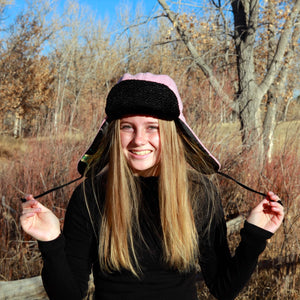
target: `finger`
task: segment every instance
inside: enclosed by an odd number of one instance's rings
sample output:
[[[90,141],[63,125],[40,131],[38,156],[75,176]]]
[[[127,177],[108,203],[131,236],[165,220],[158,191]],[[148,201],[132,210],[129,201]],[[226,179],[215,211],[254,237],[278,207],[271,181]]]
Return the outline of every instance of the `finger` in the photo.
[[[34,212],[33,213],[41,212],[41,208],[36,206],[32,207],[34,206],[31,206],[23,209],[22,214],[30,213]]]
[[[276,211],[283,215],[284,213],[284,208],[281,203],[277,201],[278,202],[271,202],[270,205],[273,211]]]
[[[21,198],[21,200],[23,203],[27,203],[26,202],[34,199],[33,195],[29,194],[26,194],[24,198]]]
[[[20,218],[21,226],[23,224],[31,218],[35,216],[37,214],[34,212],[30,212],[32,213],[25,213],[20,216]]]
[[[274,215],[278,217],[283,216],[284,216],[284,212],[283,208],[279,203],[275,202],[268,202],[263,205],[263,212],[266,214]]]
[[[34,198],[32,194],[27,194],[25,197],[25,198],[27,201],[35,199]]]
[[[270,202],[269,201],[268,199],[264,199],[259,203],[258,207],[263,208],[266,206],[268,206]]]
[[[21,222],[26,222],[33,218],[37,217],[40,212],[41,211],[36,210],[38,211],[30,210],[32,211],[28,211],[22,212],[22,213],[20,217],[21,224],[23,223]]]
[[[283,204],[281,200],[278,195],[277,195],[274,193],[270,191],[267,193],[267,200],[269,200],[271,202],[278,202],[282,207],[283,205]]]
[[[270,201],[269,204],[274,207],[277,207],[283,209],[283,207],[279,201],[281,199],[274,201]]]
[[[267,215],[272,215],[276,216],[280,215],[278,212],[274,211],[271,209],[269,208],[271,207],[267,207],[263,209],[263,212]]]
[[[272,192],[270,190],[267,194],[269,199],[272,201],[276,201],[280,200],[279,196]]]
[[[29,221],[30,223],[30,219],[34,217],[37,214],[33,212],[30,213],[22,213],[20,217],[20,221],[21,225],[23,228],[23,229],[25,228],[22,226],[26,226],[26,223],[27,225]]]
[[[38,206],[38,201],[34,199],[30,199],[32,200],[29,200],[23,203],[22,205],[23,209],[29,208],[30,207],[34,207]]]

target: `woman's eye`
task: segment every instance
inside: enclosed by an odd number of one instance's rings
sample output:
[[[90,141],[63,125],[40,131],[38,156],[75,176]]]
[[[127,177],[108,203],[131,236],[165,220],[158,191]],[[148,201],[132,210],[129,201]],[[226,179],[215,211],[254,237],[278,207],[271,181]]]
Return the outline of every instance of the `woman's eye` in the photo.
[[[120,129],[123,130],[131,130],[132,128],[132,126],[128,124],[121,124]]]
[[[160,128],[156,125],[152,125],[147,128],[150,130],[154,130],[152,131],[157,130]]]

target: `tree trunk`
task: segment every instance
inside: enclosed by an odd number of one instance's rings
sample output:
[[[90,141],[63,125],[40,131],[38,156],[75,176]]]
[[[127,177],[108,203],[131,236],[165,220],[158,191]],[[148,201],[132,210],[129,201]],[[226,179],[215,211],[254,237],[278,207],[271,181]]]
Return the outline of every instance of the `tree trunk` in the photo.
[[[261,97],[255,90],[255,88],[247,87],[243,91],[238,98],[239,108],[239,113],[240,129],[242,136],[243,150],[247,152],[251,150],[256,149],[255,154],[257,157],[257,161],[260,166],[263,161],[263,157],[264,149],[262,141],[262,125],[261,112],[260,107]],[[251,86],[251,83],[248,84]]]
[[[275,95],[272,91],[272,87],[268,93],[268,95],[267,110],[264,121],[263,128],[263,136],[264,148],[266,152],[267,150],[267,158],[269,163],[270,163],[272,159],[273,147],[274,143],[273,142],[273,138],[276,125],[276,115],[278,104],[277,98],[273,96]]]
[[[286,122],[287,121],[287,117],[289,109],[289,106],[293,99],[291,96],[287,101],[286,105],[285,106],[282,118],[282,121]]]
[[[267,158],[268,162],[271,162],[273,149],[273,137],[276,124],[276,115],[278,103],[277,99],[278,95],[276,91],[275,85],[273,84],[267,93],[267,110],[264,121],[263,126],[263,138],[264,148],[267,153]],[[268,5],[268,12],[269,12],[267,20],[269,20],[268,31],[268,48],[267,69],[269,70],[272,63],[272,60],[275,54],[276,48],[275,36],[276,34],[274,25],[270,22],[276,18],[275,7],[273,2],[269,0]]]
[[[258,161],[260,163],[262,162],[263,146],[261,139],[262,131],[261,132],[262,124],[260,106],[261,100],[263,96],[260,92],[256,83],[254,63],[254,55],[253,55],[258,16],[259,5],[257,0],[247,1],[234,0],[231,3],[234,15],[235,37],[234,37],[237,56],[237,67],[239,82],[237,97],[237,101],[239,106],[239,112],[240,128],[242,135],[242,141],[244,150],[248,151],[256,145]]]
[[[277,121],[277,113],[279,105],[283,102],[283,95],[287,89],[288,81],[288,73],[295,51],[295,46],[299,37],[299,32],[300,28],[299,24],[296,24],[291,37],[291,42],[288,46],[284,58],[285,63],[283,64],[278,77],[280,80],[276,79],[270,88],[267,94],[268,98],[267,103],[267,112],[264,120],[263,129],[263,135],[264,147],[267,153],[268,162],[271,162],[272,158],[273,148],[273,138],[276,125]],[[276,29],[270,21],[268,28],[269,39],[268,56],[268,70],[269,70],[273,62],[274,57],[276,53],[277,45],[275,41]],[[269,19],[271,20],[275,19],[276,15],[276,10],[272,1],[268,1],[269,13]]]
[[[14,123],[13,134],[14,138],[19,138],[21,136],[22,120],[22,119],[19,113],[17,112],[15,112],[15,118]]]

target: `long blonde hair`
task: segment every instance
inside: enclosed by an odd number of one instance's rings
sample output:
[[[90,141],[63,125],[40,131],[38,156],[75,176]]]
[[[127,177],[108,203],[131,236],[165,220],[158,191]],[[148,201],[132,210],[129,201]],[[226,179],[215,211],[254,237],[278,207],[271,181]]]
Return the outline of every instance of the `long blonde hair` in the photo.
[[[179,270],[184,271],[188,270],[196,264],[196,259],[198,255],[198,237],[193,214],[191,199],[189,197],[189,188],[187,168],[184,152],[184,146],[179,136],[174,122],[160,121],[159,125],[161,137],[161,162],[159,186],[159,190],[160,212],[163,236],[163,240],[164,258],[169,265],[175,267]]]
[[[198,210],[196,198],[200,195],[192,192],[188,176],[189,173],[184,142],[178,132],[174,121],[159,120],[159,127],[161,146],[161,155],[159,181],[159,198],[160,216],[162,231],[162,239],[163,259],[170,267],[183,272],[189,271],[196,266],[199,253],[198,246],[198,234],[194,217],[194,211]],[[99,151],[99,158],[103,153],[103,149],[109,149],[109,163],[107,175],[106,193],[99,234],[99,260],[101,269],[108,272],[124,268],[131,271],[134,275],[139,276],[141,270],[134,245],[134,241],[137,236],[143,241],[142,235],[139,223],[139,213],[142,197],[138,183],[127,163],[121,147],[120,138],[120,120],[111,121],[104,145]],[[98,164],[96,159],[94,165]]]

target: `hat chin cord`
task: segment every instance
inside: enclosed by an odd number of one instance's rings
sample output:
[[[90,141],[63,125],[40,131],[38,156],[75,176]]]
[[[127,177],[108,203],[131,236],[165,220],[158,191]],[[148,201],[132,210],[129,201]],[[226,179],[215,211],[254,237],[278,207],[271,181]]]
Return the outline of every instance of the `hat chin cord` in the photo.
[[[233,181],[245,189],[252,192],[260,195],[264,197],[269,201],[274,202],[274,200],[271,200],[269,196],[266,194],[255,190],[247,186],[240,182],[228,175],[222,172],[218,171],[217,170],[217,174],[218,174],[224,177]],[[276,201],[283,206],[283,204],[281,200]]]
[[[218,171],[216,173],[224,177],[233,181],[245,189],[252,192],[260,195],[266,198],[267,200],[272,201],[267,194],[257,191],[245,185],[228,175],[222,172]],[[60,189],[77,181],[83,178],[84,177],[82,174],[81,176],[65,184],[55,187],[40,194],[36,196],[33,197],[36,199],[37,199],[50,193],[56,190]],[[25,198],[21,198],[22,203],[23,202],[27,202]],[[282,200],[276,201],[282,205],[283,205],[281,201]]]
[[[35,198],[33,199],[37,199],[54,191],[60,189],[77,181],[83,178],[83,175],[81,175],[81,176],[67,183],[51,189],[44,192],[43,193],[33,197]],[[24,198],[21,198],[22,203],[23,202],[24,202],[28,201]]]

